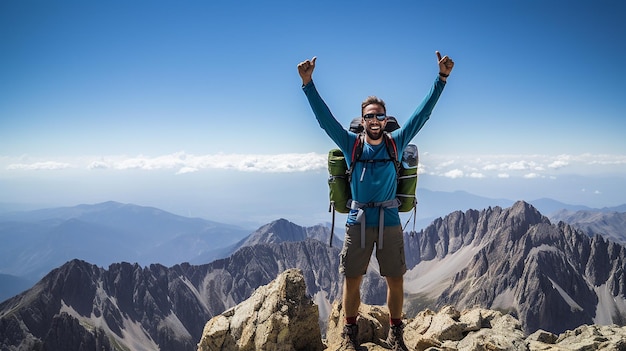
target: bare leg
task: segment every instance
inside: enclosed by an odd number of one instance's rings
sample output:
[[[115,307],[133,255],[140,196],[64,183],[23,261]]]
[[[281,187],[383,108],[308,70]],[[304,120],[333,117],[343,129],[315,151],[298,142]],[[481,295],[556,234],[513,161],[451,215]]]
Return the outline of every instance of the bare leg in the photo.
[[[402,315],[403,301],[404,294],[403,287],[403,276],[398,277],[386,277],[388,287],[387,296],[387,303],[390,313],[390,317],[394,319],[401,319]]]
[[[358,310],[361,302],[360,297],[360,286],[362,279],[362,275],[357,277],[345,277],[343,291],[343,306],[346,317],[356,317],[358,314]]]

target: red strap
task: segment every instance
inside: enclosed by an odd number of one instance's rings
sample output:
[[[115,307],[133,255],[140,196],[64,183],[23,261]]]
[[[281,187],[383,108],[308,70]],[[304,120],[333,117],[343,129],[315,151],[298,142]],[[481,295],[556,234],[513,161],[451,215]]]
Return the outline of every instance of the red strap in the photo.
[[[361,142],[361,135],[360,133],[357,137],[353,147],[351,158],[351,168],[353,164],[354,164],[356,155],[357,148],[358,146]]]
[[[397,148],[396,144],[394,140],[389,133],[385,133],[387,145],[388,147],[390,142],[393,149],[393,155],[390,155],[396,160],[394,161],[399,161],[399,157],[398,155]]]

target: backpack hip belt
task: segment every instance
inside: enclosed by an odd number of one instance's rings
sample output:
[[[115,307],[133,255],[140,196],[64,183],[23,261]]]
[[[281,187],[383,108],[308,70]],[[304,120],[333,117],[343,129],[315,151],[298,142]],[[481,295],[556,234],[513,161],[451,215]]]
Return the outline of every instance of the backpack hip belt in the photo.
[[[379,208],[379,234],[378,238],[377,249],[383,249],[384,216],[384,208],[398,208],[401,203],[399,199],[395,198],[394,199],[381,202],[362,203],[352,200],[349,201],[349,205],[352,210],[358,210],[357,214],[356,219],[360,224],[361,242],[361,248],[364,249],[365,247],[365,235],[366,221],[364,208]]]

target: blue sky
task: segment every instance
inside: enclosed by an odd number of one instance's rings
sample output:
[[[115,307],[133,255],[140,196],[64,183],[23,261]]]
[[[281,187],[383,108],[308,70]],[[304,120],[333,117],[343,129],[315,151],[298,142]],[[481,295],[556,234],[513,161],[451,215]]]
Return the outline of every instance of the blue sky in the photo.
[[[532,200],[543,197],[596,207],[626,204],[626,104],[624,83],[626,55],[626,4],[622,1],[387,1],[306,1],[0,1],[0,203],[67,205],[113,200],[160,207],[174,212],[213,219],[263,221],[277,217],[295,218],[302,223],[326,218],[326,153],[333,145],[315,121],[300,87],[296,64],[305,59],[318,56],[314,80],[333,113],[344,125],[359,114],[360,102],[370,94],[385,99],[389,112],[403,122],[421,101],[437,73],[435,50],[451,56],[457,65],[431,118],[415,140],[421,151],[420,187],[445,191],[463,190],[487,197]]]

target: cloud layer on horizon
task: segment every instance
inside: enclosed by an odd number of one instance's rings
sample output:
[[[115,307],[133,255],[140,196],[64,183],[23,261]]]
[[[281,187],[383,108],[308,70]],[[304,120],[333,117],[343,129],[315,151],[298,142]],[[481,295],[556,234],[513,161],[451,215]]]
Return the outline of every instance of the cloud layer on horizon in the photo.
[[[245,172],[281,173],[306,172],[314,171],[319,172],[327,170],[327,155],[316,153],[293,153],[269,155],[257,154],[217,154],[195,155],[182,152],[157,156],[105,156],[50,159],[35,159],[28,157],[13,159],[6,157],[0,157],[0,172],[68,170],[88,170],[92,171],[109,170],[121,171],[130,170],[152,171],[157,170],[171,170],[178,175],[212,169],[231,170]],[[516,177],[529,178],[554,177],[563,174],[597,175],[602,174],[626,176],[626,155],[602,155],[592,154],[570,155],[477,155],[473,156],[447,155],[438,155],[426,153],[421,155],[419,173],[453,179],[462,178],[505,178]]]

